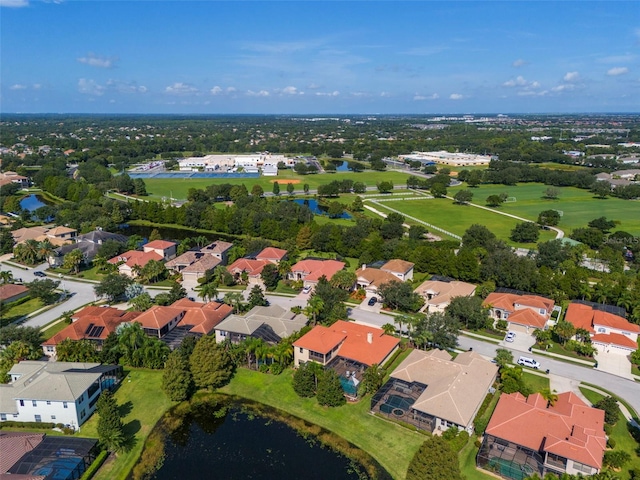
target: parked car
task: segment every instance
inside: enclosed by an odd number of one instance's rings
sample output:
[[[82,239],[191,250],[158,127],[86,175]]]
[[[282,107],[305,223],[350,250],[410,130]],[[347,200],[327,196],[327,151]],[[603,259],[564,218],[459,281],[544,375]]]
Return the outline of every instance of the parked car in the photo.
[[[41,277],[46,277],[46,274],[44,272],[40,271],[36,271],[32,274],[34,274],[34,276]]]
[[[540,365],[540,363],[533,359],[529,357],[520,356],[517,362],[518,366],[519,365],[528,367],[536,369],[539,369]]]
[[[375,297],[371,297],[369,301],[368,300],[368,305],[371,306],[375,305],[377,302],[377,298]]]
[[[302,289],[302,293],[304,294],[308,294],[310,292],[311,288],[310,286],[306,286]]]
[[[508,332],[505,338],[506,342],[514,342],[516,336],[515,332]]]

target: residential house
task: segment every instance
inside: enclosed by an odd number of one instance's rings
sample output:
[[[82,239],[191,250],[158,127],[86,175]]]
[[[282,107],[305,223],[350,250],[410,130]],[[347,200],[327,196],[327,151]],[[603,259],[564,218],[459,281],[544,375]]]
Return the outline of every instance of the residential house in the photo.
[[[382,366],[389,360],[398,348],[400,342],[398,338],[385,334],[383,330],[375,327],[340,320],[328,327],[319,325],[294,342],[294,364],[296,368],[306,362],[315,362],[335,371],[340,376],[344,392],[350,398],[357,398],[358,385],[362,380],[365,369],[374,364]]]
[[[62,226],[58,226],[48,230],[46,233],[47,237],[65,240],[75,240],[77,234],[77,230],[68,227]]]
[[[260,252],[255,256],[256,260],[265,260],[277,265],[286,258],[288,254],[287,250],[277,248],[273,247],[267,247]]]
[[[502,394],[486,429],[483,442],[477,457],[478,466],[494,472],[503,477],[518,480],[525,476],[536,474],[541,478],[549,472],[560,476],[565,472],[569,474],[591,475],[600,472],[607,440],[604,430],[604,411],[589,406],[572,392],[560,393],[556,401],[552,403],[542,397],[539,392],[525,397],[518,392],[510,394]]]
[[[29,294],[28,288],[23,285],[11,284],[2,284],[0,287],[0,302],[3,304],[9,303],[21,299]]]
[[[186,310],[180,307],[155,305],[148,310],[139,315],[134,321],[140,324],[144,331],[149,336],[161,339],[177,326],[186,314]]]
[[[203,255],[202,257],[186,267],[181,271],[182,277],[182,282],[185,287],[194,287],[198,285],[198,280],[214,270],[219,265],[221,265],[221,260],[218,258],[211,255]]]
[[[0,422],[8,420],[22,422],[47,422],[60,423],[77,428],[89,418],[95,409],[96,403],[102,391],[112,389],[121,378],[122,370],[120,366],[89,363],[33,361],[21,361],[9,370],[11,382],[5,385],[0,385]]]
[[[297,314],[277,305],[256,306],[244,315],[231,315],[216,326],[215,331],[216,341],[220,343],[228,340],[234,343],[238,343],[249,337],[260,338],[270,344],[274,344],[300,330],[307,324],[308,318],[302,314]]]
[[[124,244],[127,242],[127,237],[123,235],[108,232],[101,230],[95,230],[89,233],[80,235],[75,238],[75,243],[65,245],[55,249],[54,253],[49,258],[49,262],[50,266],[61,266],[64,256],[77,248],[82,252],[85,263],[91,262],[96,256],[102,244],[109,240],[115,241]]]
[[[332,278],[334,274],[341,270],[345,267],[345,263],[335,260],[308,259],[310,258],[298,262],[292,266],[288,276],[289,280],[299,281],[303,281],[304,286],[312,287],[316,285],[319,279],[324,276],[328,281]]]
[[[171,270],[177,273],[181,273],[183,269],[191,265],[203,257],[205,254],[200,251],[194,250],[190,250],[172,259],[165,263],[165,267],[169,270]]]
[[[226,265],[228,261],[228,254],[229,250],[233,247],[233,244],[228,242],[218,240],[202,248],[200,251],[205,254],[211,255],[219,259],[222,265]]]
[[[412,280],[413,278],[414,263],[398,259],[392,259],[383,265],[380,269],[385,272],[389,273],[395,276],[399,281],[405,281]]]
[[[475,285],[459,281],[452,280],[448,281],[438,280],[427,280],[413,291],[425,298],[425,305],[422,310],[429,313],[438,312],[443,312],[450,303],[453,298],[458,297],[470,297],[474,295],[476,289]]]
[[[11,232],[15,245],[26,242],[28,240],[34,240],[39,242],[47,240],[54,246],[60,246],[68,244],[74,241],[77,231],[66,227],[57,227],[51,228],[40,226],[33,227],[26,227],[15,230]]]
[[[383,270],[369,267],[364,263],[361,268],[357,269],[355,273],[357,278],[356,283],[356,289],[364,289],[369,294],[376,294],[379,286],[383,284],[398,280],[398,278],[393,274]]]
[[[590,333],[592,344],[602,352],[628,355],[638,348],[638,338],[640,334],[640,326],[632,323],[622,317],[600,309],[596,303],[591,305],[572,302],[568,307],[564,319],[574,325],[574,327],[586,330]]]
[[[261,284],[261,274],[263,267],[271,263],[269,260],[261,260],[246,258],[239,258],[226,268],[236,281],[240,281],[245,273],[247,276],[247,280],[249,284]]]
[[[101,350],[103,344],[109,334],[115,332],[117,328],[120,324],[130,322],[136,319],[141,314],[138,312],[131,312],[109,307],[88,306],[76,313],[71,317],[72,323],[41,344],[45,355],[51,358],[56,358],[56,346],[66,339],[76,340],[88,340],[95,344],[97,349]]]
[[[162,256],[165,261],[176,257],[177,243],[169,241],[163,240],[155,240],[148,243],[143,246],[143,252],[146,253],[154,252]]]
[[[0,173],[0,187],[12,183],[16,183],[22,188],[28,188],[30,185],[30,181],[28,177],[23,176],[19,175],[16,172],[9,171]]]
[[[431,432],[436,430],[443,431],[453,426],[471,433],[474,429],[474,419],[486,396],[490,391],[496,379],[498,366],[474,352],[462,352],[454,359],[447,351],[435,349],[430,351],[413,350],[391,374],[389,380],[372,398],[372,411]]]
[[[493,292],[483,301],[483,306],[488,307],[491,318],[495,320],[506,320],[509,324],[510,329],[529,332],[529,328],[538,329],[545,329],[555,305],[554,301],[548,298],[535,295],[509,293]]]
[[[120,274],[133,278],[137,277],[138,273],[137,270],[143,268],[150,260],[163,261],[165,257],[153,250],[146,251],[130,250],[108,260],[108,263],[113,264],[118,266],[118,270]]]

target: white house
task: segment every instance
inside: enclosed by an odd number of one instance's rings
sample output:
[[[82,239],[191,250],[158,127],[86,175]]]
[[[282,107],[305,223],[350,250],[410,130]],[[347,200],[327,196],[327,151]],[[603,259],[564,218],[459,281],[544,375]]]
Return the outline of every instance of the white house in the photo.
[[[121,375],[121,367],[114,365],[103,365],[95,363],[56,362],[38,361],[21,361],[8,372],[11,378],[11,383],[0,386],[0,421],[37,422],[61,423],[76,428],[83,424],[91,415],[95,409],[97,401],[102,391],[109,389],[116,385]]]

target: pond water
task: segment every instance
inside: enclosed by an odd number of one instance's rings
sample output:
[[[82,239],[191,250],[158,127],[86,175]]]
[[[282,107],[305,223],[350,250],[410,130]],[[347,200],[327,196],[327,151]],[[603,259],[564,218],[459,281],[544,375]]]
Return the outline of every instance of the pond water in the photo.
[[[46,205],[36,194],[32,194],[20,200],[20,205],[22,209],[32,212],[41,207],[46,206]]]
[[[337,171],[341,172],[345,172],[348,171],[348,163],[347,161],[343,161],[342,164],[337,166]]]
[[[165,445],[166,456],[162,466],[153,477],[157,480],[183,480],[213,478],[220,479],[286,479],[291,478],[320,479],[359,479],[350,460],[297,434],[295,430],[282,423],[232,409],[224,415],[217,415],[213,407],[185,421],[179,429],[169,436]]]
[[[314,199],[296,199],[293,201],[299,204],[307,206],[313,214],[318,215],[327,215],[328,208],[318,203],[318,201]],[[334,218],[339,218],[348,219],[352,218],[351,215],[344,211],[340,216]]]

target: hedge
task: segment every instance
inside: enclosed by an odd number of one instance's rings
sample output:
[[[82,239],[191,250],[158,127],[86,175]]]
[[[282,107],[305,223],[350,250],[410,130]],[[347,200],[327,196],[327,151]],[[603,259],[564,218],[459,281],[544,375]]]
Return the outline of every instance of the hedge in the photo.
[[[96,474],[98,470],[103,464],[108,456],[108,450],[102,450],[90,466],[84,473],[80,479],[81,480],[89,480]]]
[[[49,429],[53,429],[57,424],[46,422],[27,422],[9,421],[5,421],[0,423],[0,429],[7,428],[22,428]]]

